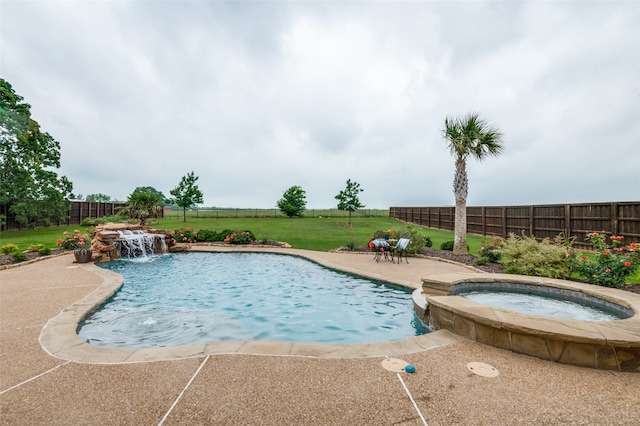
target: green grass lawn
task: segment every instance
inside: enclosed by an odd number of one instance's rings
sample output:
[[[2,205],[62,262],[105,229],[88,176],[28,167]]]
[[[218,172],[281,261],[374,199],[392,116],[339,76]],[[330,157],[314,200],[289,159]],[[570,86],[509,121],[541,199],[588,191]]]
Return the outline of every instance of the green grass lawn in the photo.
[[[350,241],[355,241],[356,246],[366,245],[375,231],[392,229],[404,231],[408,225],[393,218],[361,218],[355,217],[350,226],[345,218],[188,218],[186,223],[178,218],[170,218],[160,219],[151,226],[160,229],[174,230],[188,227],[195,231],[204,229],[219,231],[226,229],[235,230],[251,230],[259,241],[264,238],[287,242],[296,248],[320,251],[326,251],[347,245]],[[35,230],[7,231],[0,233],[0,246],[8,243],[17,244],[21,250],[32,244],[41,243],[46,247],[55,248],[57,239],[62,238],[64,231],[73,232],[74,228],[84,232],[87,228],[77,225],[69,226],[43,228]],[[439,248],[442,242],[453,239],[453,232],[424,228],[420,228],[423,235],[427,235],[432,239],[434,248]],[[476,253],[481,244],[481,237],[469,235],[468,242],[471,253]]]

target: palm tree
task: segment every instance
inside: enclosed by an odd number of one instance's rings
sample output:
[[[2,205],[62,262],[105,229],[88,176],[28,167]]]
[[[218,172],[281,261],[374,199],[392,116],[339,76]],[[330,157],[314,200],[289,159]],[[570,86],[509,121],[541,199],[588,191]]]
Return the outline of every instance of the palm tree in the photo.
[[[127,205],[121,209],[120,213],[130,217],[130,218],[139,220],[140,225],[145,226],[148,217],[157,215],[158,210],[163,206],[161,199],[157,194],[148,192],[138,192],[134,191],[128,198],[126,202]]]
[[[490,127],[486,121],[480,119],[477,113],[470,113],[466,116],[458,118],[446,117],[443,135],[448,142],[448,146],[455,159],[456,168],[453,186],[456,201],[455,218],[454,254],[467,254],[466,232],[467,228],[466,205],[468,190],[468,179],[466,169],[466,161],[469,156],[481,161],[490,156],[497,156],[503,151],[502,134],[499,129]]]

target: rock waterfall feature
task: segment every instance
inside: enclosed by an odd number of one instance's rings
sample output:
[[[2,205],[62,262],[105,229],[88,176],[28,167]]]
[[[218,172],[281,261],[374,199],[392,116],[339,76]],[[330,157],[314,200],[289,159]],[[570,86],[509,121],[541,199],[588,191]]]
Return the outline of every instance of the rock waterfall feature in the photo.
[[[188,251],[188,245],[176,243],[173,237],[173,231],[157,230],[147,226],[112,223],[102,225],[97,225],[93,233],[93,238],[91,246],[94,256],[94,260],[98,262],[106,262],[122,258],[147,257],[156,254],[161,254],[169,252]]]

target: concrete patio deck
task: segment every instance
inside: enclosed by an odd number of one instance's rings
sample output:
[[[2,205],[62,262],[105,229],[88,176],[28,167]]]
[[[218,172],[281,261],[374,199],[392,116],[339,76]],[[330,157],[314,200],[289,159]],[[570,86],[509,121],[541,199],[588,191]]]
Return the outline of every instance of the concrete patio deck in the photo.
[[[417,346],[403,342],[327,349],[324,345],[312,345],[299,352],[292,344],[242,344],[233,350],[210,347],[188,353],[131,354],[124,359],[76,358],[42,349],[56,343],[41,340],[42,328],[61,312],[91,294],[96,294],[108,279],[97,273],[94,265],[75,265],[72,255],[64,255],[0,272],[0,424],[24,425],[41,424],[221,424],[418,425],[423,423],[396,374],[381,367],[385,355],[402,359],[416,366],[415,374],[399,373],[429,425],[469,424],[637,424],[640,417],[640,374],[603,371],[557,364],[468,341],[442,330],[417,339]],[[401,265],[374,261],[370,254],[304,252],[335,268],[417,288],[425,276],[473,272],[459,265],[416,257]],[[469,362],[484,362],[496,368],[500,374],[492,379],[476,375],[467,368]],[[297,250],[281,250],[294,255]]]

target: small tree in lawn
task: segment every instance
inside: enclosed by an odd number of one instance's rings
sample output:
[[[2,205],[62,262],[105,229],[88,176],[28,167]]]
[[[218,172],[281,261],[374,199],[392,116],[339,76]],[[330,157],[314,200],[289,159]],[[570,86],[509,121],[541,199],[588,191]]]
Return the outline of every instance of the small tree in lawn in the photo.
[[[277,206],[287,217],[301,216],[306,207],[306,195],[304,190],[299,186],[293,186],[284,192],[283,197],[277,202]]]
[[[191,172],[182,178],[180,183],[177,187],[170,191],[170,193],[174,198],[171,200],[173,204],[183,208],[183,221],[186,222],[186,209],[195,205],[203,203],[203,194],[195,183],[199,178],[193,174],[195,172]]]
[[[344,211],[348,211],[348,223],[351,224],[351,218],[352,212],[356,211],[361,208],[365,207],[360,201],[358,197],[359,193],[365,191],[360,188],[360,184],[356,182],[352,182],[349,178],[347,181],[345,190],[343,190],[337,195],[334,197],[339,201],[338,205],[338,209]]]

